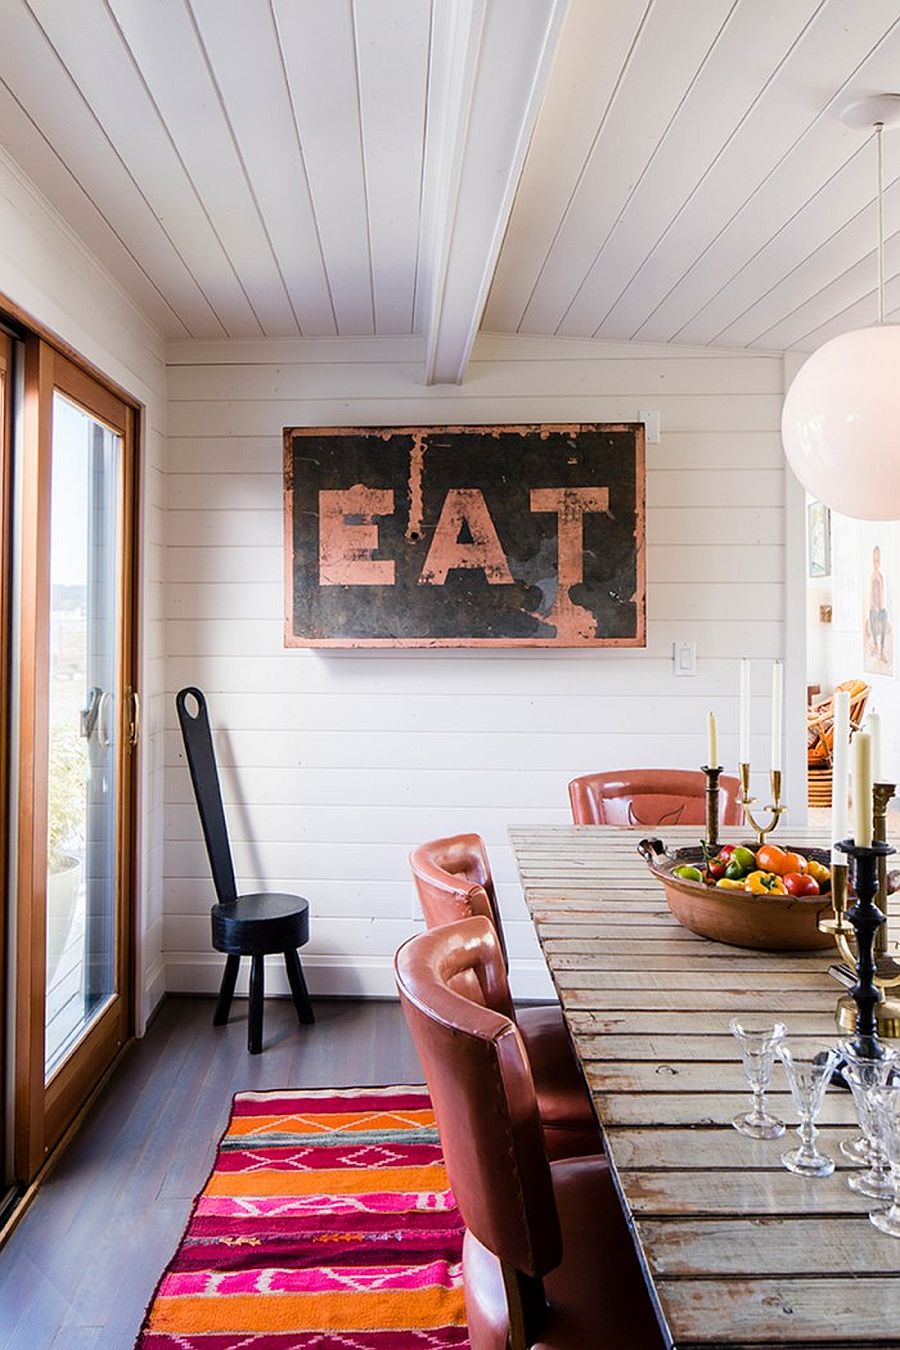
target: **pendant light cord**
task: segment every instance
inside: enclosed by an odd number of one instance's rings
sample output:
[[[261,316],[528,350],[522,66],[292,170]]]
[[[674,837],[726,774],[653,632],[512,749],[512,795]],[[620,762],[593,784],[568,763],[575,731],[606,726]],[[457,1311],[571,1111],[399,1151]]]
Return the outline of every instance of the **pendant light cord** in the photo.
[[[877,321],[879,325],[884,323],[884,225],[883,200],[883,150],[882,145],[883,123],[875,123],[877,159],[877,272],[878,314]]]

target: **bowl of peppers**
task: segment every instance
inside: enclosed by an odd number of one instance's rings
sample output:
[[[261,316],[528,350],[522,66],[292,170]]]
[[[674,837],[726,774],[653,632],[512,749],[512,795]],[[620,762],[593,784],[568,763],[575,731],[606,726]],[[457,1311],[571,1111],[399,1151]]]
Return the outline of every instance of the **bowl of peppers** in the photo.
[[[660,839],[644,839],[637,847],[653,874],[662,884],[669,909],[680,922],[700,935],[731,945],[766,950],[820,950],[833,946],[833,937],[818,930],[819,917],[831,911],[829,854],[824,850],[784,848],[773,845],[725,844],[713,855],[703,846],[669,851]]]

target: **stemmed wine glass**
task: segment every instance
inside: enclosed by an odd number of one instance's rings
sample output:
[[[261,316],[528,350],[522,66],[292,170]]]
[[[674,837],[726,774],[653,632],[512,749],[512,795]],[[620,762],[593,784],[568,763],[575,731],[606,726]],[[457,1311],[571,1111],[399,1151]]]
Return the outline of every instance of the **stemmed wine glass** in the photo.
[[[811,1177],[823,1177],[831,1174],[835,1167],[834,1160],[819,1151],[815,1143],[818,1133],[814,1123],[821,1107],[824,1094],[839,1059],[838,1051],[832,1046],[819,1046],[806,1041],[780,1041],[776,1047],[776,1052],[786,1069],[792,1097],[800,1119],[797,1131],[801,1146],[782,1154],[781,1161],[792,1172]]]
[[[843,1042],[838,1046],[843,1062],[843,1075],[852,1092],[863,1134],[859,1139],[841,1142],[841,1150],[852,1160],[868,1164],[867,1171],[848,1176],[848,1187],[862,1194],[878,1199],[893,1199],[894,1188],[882,1136],[873,1117],[870,1089],[882,1087],[892,1081],[900,1061],[895,1051],[885,1048],[881,1057],[868,1056],[859,1053],[851,1042]]]
[[[786,1127],[780,1119],[768,1113],[765,1108],[765,1093],[771,1082],[776,1047],[787,1033],[785,1025],[779,1022],[762,1026],[746,1025],[733,1018],[729,1028],[739,1042],[745,1073],[751,1089],[751,1110],[734,1118],[732,1125],[741,1133],[756,1139],[773,1139],[783,1135]]]
[[[867,1091],[867,1101],[877,1138],[889,1159],[893,1184],[893,1197],[890,1206],[873,1210],[869,1216],[871,1222],[882,1231],[894,1237],[900,1237],[900,1082],[891,1082],[882,1086],[872,1087]]]

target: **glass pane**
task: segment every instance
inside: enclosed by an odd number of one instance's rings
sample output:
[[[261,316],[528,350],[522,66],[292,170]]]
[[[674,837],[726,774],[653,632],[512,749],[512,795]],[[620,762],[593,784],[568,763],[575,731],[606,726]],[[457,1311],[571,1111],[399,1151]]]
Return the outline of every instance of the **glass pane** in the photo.
[[[47,914],[45,1075],[48,1079],[75,1047],[116,990],[116,800],[118,717],[117,709],[119,485],[121,438],[58,392],[54,395],[52,451]]]

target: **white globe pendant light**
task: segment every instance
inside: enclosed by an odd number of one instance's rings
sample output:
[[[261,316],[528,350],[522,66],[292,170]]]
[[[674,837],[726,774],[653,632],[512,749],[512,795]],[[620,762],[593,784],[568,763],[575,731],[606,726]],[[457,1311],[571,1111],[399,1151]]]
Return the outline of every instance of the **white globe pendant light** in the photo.
[[[829,341],[809,358],[791,385],[783,407],[782,436],[785,452],[794,474],[809,493],[845,516],[864,519],[900,519],[900,327],[888,325],[851,331]]]
[[[782,416],[782,438],[786,456],[795,475],[808,492],[845,516],[867,519],[900,519],[900,326],[884,324],[883,230],[881,137],[883,126],[900,118],[900,95],[883,95],[852,106],[842,116],[851,126],[875,125],[878,169],[878,325],[838,335],[811,355],[796,376],[785,399]]]

